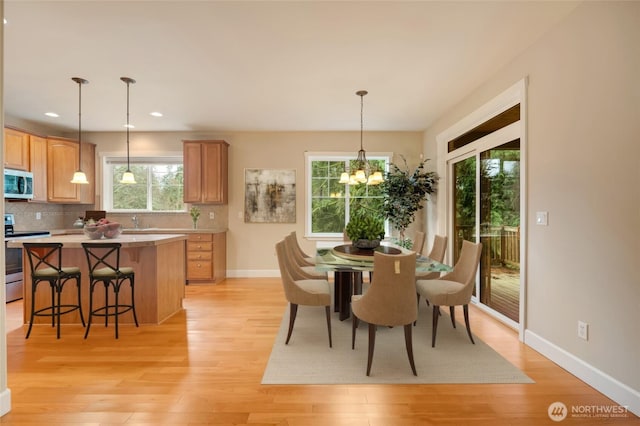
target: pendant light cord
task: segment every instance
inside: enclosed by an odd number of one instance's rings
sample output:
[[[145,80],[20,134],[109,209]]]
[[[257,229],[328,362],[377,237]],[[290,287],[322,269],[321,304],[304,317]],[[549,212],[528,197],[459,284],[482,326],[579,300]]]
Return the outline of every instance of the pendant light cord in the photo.
[[[78,107],[79,112],[78,116],[79,116],[78,132],[79,154],[79,161],[78,170],[82,169],[81,165],[82,155],[82,151],[81,130],[81,110],[82,100],[81,102],[82,96],[81,92],[82,82],[80,81],[78,82],[79,92],[79,109]]]
[[[129,132],[130,128],[129,121],[129,89],[130,81],[127,81],[127,123],[126,127],[127,135],[126,134],[127,142],[127,171],[130,171],[130,166],[129,145]]]

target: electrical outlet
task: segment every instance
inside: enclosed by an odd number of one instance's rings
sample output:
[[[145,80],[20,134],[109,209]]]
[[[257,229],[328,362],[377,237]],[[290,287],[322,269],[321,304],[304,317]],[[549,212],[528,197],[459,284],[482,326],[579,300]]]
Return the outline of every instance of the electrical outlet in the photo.
[[[589,326],[588,323],[582,321],[578,321],[578,335],[581,339],[588,340],[588,330]]]
[[[36,212],[36,220],[41,220],[42,217],[41,212]]]
[[[209,219],[214,220],[215,218],[215,214],[214,212],[210,212],[209,215]]]

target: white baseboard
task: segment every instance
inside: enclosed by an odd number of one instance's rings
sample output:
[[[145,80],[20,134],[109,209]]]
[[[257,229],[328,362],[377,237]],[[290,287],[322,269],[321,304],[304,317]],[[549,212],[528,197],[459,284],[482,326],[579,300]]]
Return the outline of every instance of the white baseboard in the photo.
[[[280,271],[276,269],[274,270],[227,270],[226,273],[227,278],[275,278],[280,277]]]
[[[8,413],[11,409],[11,392],[8,388],[6,389],[0,393],[0,417]]]
[[[524,343],[529,346],[591,386],[611,399],[621,406],[627,407],[628,410],[636,415],[640,416],[640,392],[619,381],[563,349],[530,331],[526,329]]]

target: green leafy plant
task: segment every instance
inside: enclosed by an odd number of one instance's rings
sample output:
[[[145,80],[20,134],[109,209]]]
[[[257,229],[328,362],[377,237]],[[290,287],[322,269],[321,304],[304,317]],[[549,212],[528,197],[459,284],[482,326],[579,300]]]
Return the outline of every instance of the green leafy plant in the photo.
[[[196,206],[192,206],[189,212],[192,219],[193,224],[194,228],[197,226],[197,223],[201,213],[199,208]]]
[[[350,220],[345,229],[347,235],[351,241],[355,242],[361,239],[368,240],[380,240],[384,238],[384,223],[383,219],[375,215],[362,213],[357,213],[351,216]]]
[[[398,230],[400,235],[399,242],[406,242],[405,233],[408,226],[414,221],[416,212],[424,207],[424,200],[428,199],[428,195],[434,193],[437,181],[436,172],[425,171],[425,164],[429,159],[422,160],[416,168],[411,172],[404,157],[402,157],[404,165],[402,169],[395,164],[390,164],[390,171],[386,173],[385,181],[381,185],[381,189],[384,196],[383,211],[384,216],[394,228]]]

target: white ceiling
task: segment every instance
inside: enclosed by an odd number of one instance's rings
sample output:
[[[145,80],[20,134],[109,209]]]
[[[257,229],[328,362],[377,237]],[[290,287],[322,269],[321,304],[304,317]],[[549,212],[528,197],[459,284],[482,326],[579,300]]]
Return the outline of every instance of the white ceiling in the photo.
[[[137,131],[359,130],[360,126],[360,98],[354,93],[362,88],[370,92],[364,99],[364,130],[422,130],[574,10],[576,2],[506,1],[343,2],[199,1],[56,1],[6,0],[4,36],[4,103],[6,115],[71,131],[78,128],[78,86],[70,77],[83,77],[91,83],[82,87],[82,131],[122,131],[126,118],[126,85],[119,78],[126,75],[138,81],[130,87],[130,121]],[[44,116],[50,110],[61,115],[56,119]],[[164,113],[163,118],[150,117],[152,110]]]

